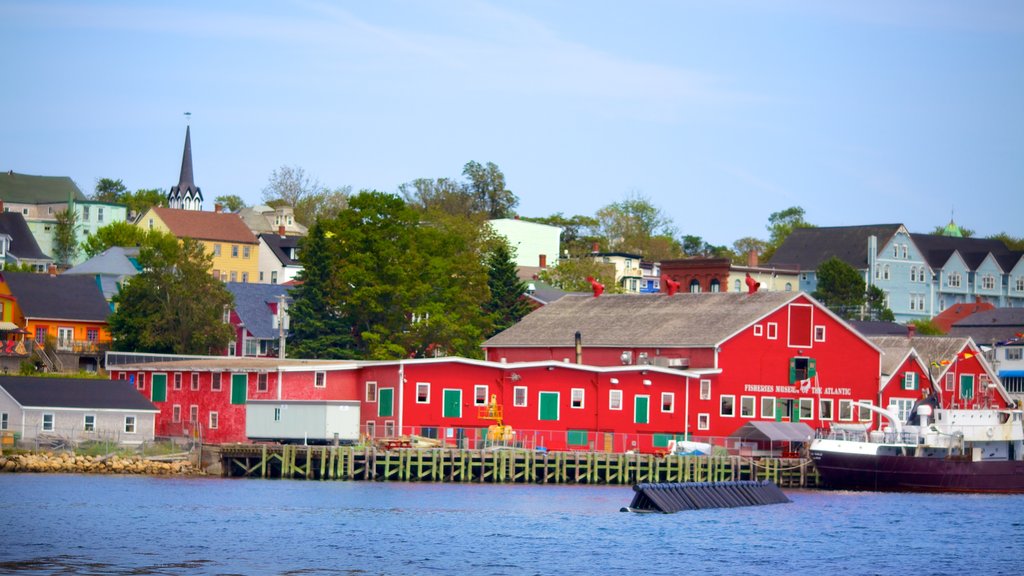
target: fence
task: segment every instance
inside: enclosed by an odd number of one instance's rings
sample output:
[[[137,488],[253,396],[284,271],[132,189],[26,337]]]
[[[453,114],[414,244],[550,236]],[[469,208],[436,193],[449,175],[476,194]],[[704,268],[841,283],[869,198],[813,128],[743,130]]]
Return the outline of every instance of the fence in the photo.
[[[43,431],[35,431],[31,434],[23,434],[19,431],[11,430],[0,431],[0,445],[4,449],[17,449],[35,451],[73,452],[81,454],[108,454],[114,452],[129,451],[149,455],[155,453],[184,452],[192,451],[201,443],[201,439],[193,438],[186,435],[173,437],[151,438],[139,433],[126,432],[122,429],[103,428],[87,431],[80,427],[56,427]]]

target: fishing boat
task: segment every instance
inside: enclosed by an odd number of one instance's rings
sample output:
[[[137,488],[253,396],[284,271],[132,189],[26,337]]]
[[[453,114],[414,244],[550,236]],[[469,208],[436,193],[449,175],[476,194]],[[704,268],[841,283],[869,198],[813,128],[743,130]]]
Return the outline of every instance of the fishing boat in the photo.
[[[826,487],[834,489],[892,491],[1006,493],[1024,493],[1024,412],[1018,408],[1002,409],[942,409],[935,402],[921,401],[914,406],[911,419],[905,424],[892,411],[865,403],[857,403],[880,414],[889,423],[880,430],[834,426],[829,437],[812,440],[809,450]]]

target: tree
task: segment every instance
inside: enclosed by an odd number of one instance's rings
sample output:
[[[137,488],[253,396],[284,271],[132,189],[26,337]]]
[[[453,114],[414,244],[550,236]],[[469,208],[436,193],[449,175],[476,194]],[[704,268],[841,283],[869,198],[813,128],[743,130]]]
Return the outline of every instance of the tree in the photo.
[[[516,195],[506,188],[505,178],[498,166],[491,162],[483,165],[471,160],[464,166],[463,175],[469,179],[468,188],[476,200],[478,208],[487,214],[489,219],[506,218],[514,216],[514,210],[519,201]]]
[[[821,264],[817,270],[817,290],[811,295],[842,318],[851,319],[855,318],[865,300],[865,281],[859,272],[850,265],[836,257],[832,257]]]
[[[517,267],[513,259],[513,249],[508,246],[507,242],[501,241],[489,255],[487,260],[488,284],[491,299],[485,303],[484,310],[491,316],[493,328],[488,337],[504,330],[515,324],[531,311],[531,306],[523,299],[526,292],[526,284],[518,277]]]
[[[167,198],[165,193],[157,189],[140,189],[132,193],[126,193],[120,202],[126,205],[129,215],[140,215],[153,206],[167,207]]]
[[[739,265],[747,265],[749,256],[753,252],[761,258],[767,247],[767,243],[763,240],[753,237],[744,237],[734,241],[732,249],[734,254],[733,263]]]
[[[1024,251],[1024,237],[1015,237],[1011,236],[1005,232],[1000,232],[987,238],[1002,241],[1007,247],[1009,249],[1013,251]]]
[[[930,319],[919,319],[910,321],[909,324],[915,327],[916,334],[923,336],[940,336],[946,333]]]
[[[86,256],[90,258],[114,246],[129,247],[141,246],[146,240],[148,232],[144,229],[124,221],[116,221],[99,228],[93,233],[87,236],[82,246]]]
[[[569,292],[586,292],[591,290],[592,286],[587,279],[592,277],[605,286],[608,293],[621,292],[615,281],[615,274],[614,265],[600,262],[593,258],[581,257],[579,258],[570,258],[559,262],[558,266],[542,270],[539,274],[539,279],[559,289]]]
[[[120,179],[101,178],[97,180],[94,193],[91,198],[96,201],[112,203],[121,203],[124,196],[128,192],[127,188]]]
[[[78,240],[78,234],[79,224],[77,211],[69,207],[55,215],[56,223],[54,229],[53,247],[55,260],[58,267],[63,270],[71,266],[79,251]]]
[[[873,285],[868,287],[865,296],[865,301],[868,313],[868,319],[872,320],[890,322],[894,321],[895,317],[893,312],[886,304],[886,296],[883,290],[877,286]]]
[[[331,190],[322,185],[318,180],[310,180],[302,167],[283,166],[272,172],[263,191],[263,200],[270,206],[289,206],[293,208],[296,221],[310,227],[320,218],[332,218],[345,207],[351,188],[346,186]]]
[[[761,256],[766,260],[770,260],[778,248],[796,228],[815,227],[804,219],[805,213],[803,208],[795,206],[781,211],[772,213],[769,217],[767,228],[770,234],[767,245]]]
[[[667,216],[647,198],[634,192],[622,201],[610,204],[598,210],[597,215],[599,233],[603,238],[608,250],[640,254],[650,260],[649,252],[652,246],[652,238],[659,236],[675,237],[676,231],[671,219]]]
[[[364,191],[350,199],[348,207],[333,218],[319,220],[300,249],[300,257],[306,270],[299,276],[303,283],[294,293],[292,315],[296,327],[289,353],[318,358],[392,359],[447,354],[480,356],[479,345],[490,324],[481,307],[487,299],[487,277],[482,258],[483,237],[476,223],[435,213],[427,220],[397,196],[373,191]]]
[[[523,217],[521,220],[559,227],[562,231],[561,238],[561,247],[566,254],[573,256],[582,256],[590,253],[594,243],[600,241],[597,231],[598,225],[598,220],[592,216],[575,215],[567,218],[563,213],[559,212],[550,216],[544,217]]]
[[[182,354],[210,354],[222,351],[233,336],[233,327],[223,322],[223,310],[233,305],[233,298],[221,282],[214,279],[210,273],[213,256],[206,254],[200,241],[188,238],[180,240],[169,234],[153,232],[150,243],[140,249],[139,263],[144,270],[130,280],[113,299],[117,309],[108,319],[116,350]]]
[[[410,206],[421,212],[427,212],[437,210],[451,215],[478,218],[483,216],[481,207],[466,185],[447,178],[430,179],[426,178],[421,178],[399,185],[399,191]]]
[[[235,213],[246,207],[245,201],[238,195],[224,195],[215,197],[215,202],[221,205],[225,211]]]

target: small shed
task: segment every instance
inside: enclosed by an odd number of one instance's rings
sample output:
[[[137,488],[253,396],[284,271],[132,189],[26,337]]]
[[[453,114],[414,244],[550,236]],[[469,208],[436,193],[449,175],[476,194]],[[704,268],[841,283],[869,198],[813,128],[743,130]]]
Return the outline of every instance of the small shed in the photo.
[[[352,443],[359,439],[360,423],[360,401],[336,400],[310,401],[250,400],[246,404],[246,436],[251,440],[268,440],[281,442],[330,443],[336,440],[342,443]]]
[[[815,432],[811,427],[802,422],[752,421],[743,425],[730,435],[730,444],[739,449],[740,455],[751,456],[785,456],[794,455],[802,445],[814,438]]]
[[[128,381],[81,378],[57,378],[10,376],[0,376],[0,432],[7,432],[17,436],[23,442],[57,442],[68,447],[89,440],[117,443],[121,445],[136,445],[154,440],[155,419],[159,411],[156,406],[139,394]]]

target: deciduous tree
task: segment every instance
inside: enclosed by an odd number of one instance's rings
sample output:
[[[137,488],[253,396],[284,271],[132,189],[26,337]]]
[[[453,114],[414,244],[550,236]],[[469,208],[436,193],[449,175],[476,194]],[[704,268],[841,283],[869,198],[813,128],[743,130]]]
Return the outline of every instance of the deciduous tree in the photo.
[[[856,317],[865,300],[865,282],[861,274],[850,265],[836,257],[832,257],[821,264],[817,270],[817,288],[812,295],[824,305],[843,318],[852,319]]]
[[[54,229],[53,246],[55,262],[60,269],[67,269],[77,256],[80,249],[78,243],[79,220],[77,211],[73,209],[66,209],[55,214],[56,223]]]
[[[90,258],[114,246],[129,247],[141,246],[145,242],[148,232],[143,228],[136,226],[125,221],[115,221],[98,229],[87,236],[82,246],[86,256]]]
[[[670,218],[647,198],[637,193],[632,193],[624,200],[610,204],[598,210],[596,217],[598,224],[598,230],[607,247],[605,251],[615,251],[639,254],[650,260],[649,256],[653,238],[657,236],[675,237],[676,230]]]
[[[775,212],[769,216],[767,228],[770,234],[768,241],[762,256],[766,260],[770,259],[778,248],[792,232],[795,228],[803,228],[814,227],[814,225],[806,221],[804,209],[798,206],[794,206],[781,211]]]
[[[239,195],[223,195],[215,197],[215,202],[221,205],[226,212],[236,213],[247,206],[245,202]]]
[[[293,208],[296,221],[310,228],[320,218],[332,218],[345,208],[351,188],[347,186],[329,189],[318,181],[307,176],[303,168],[295,166],[283,166],[272,172],[263,191],[263,200],[270,206],[289,206]]]
[[[469,179],[468,186],[477,203],[478,208],[487,214],[490,219],[507,218],[514,216],[514,210],[519,201],[517,196],[506,188],[505,177],[501,170],[492,162],[482,165],[474,161],[470,161],[464,166],[463,175]]]

